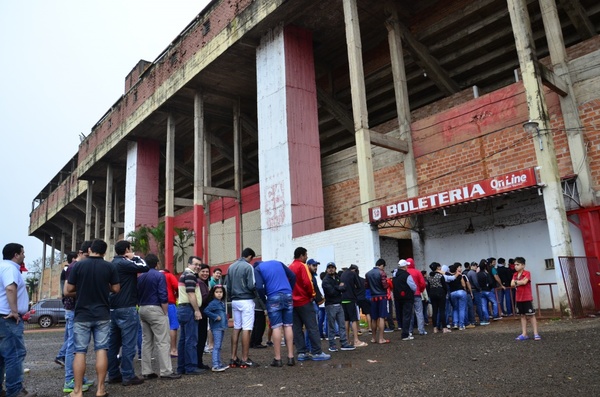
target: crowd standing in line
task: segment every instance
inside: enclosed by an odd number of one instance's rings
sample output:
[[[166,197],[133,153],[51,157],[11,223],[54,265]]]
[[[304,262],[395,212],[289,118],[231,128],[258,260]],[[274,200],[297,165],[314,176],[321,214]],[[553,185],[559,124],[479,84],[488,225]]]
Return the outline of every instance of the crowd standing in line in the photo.
[[[521,317],[521,331],[516,341],[528,341],[527,322],[531,322],[534,340],[540,341],[533,303],[530,273],[526,270],[523,256],[510,260],[490,258],[463,264],[456,262],[449,267],[435,262],[430,264],[430,273],[418,271],[412,258],[400,259],[390,279],[385,272],[386,262],[380,258],[362,279],[355,264],[338,272],[335,262],[327,263],[325,272],[318,277],[318,260],[308,258],[308,250],[299,246],[294,252],[294,261],[288,266],[278,260],[253,261],[256,255],[251,248],[244,249],[241,257],[230,266],[225,286],[221,269],[215,269],[211,278],[210,267],[197,256],[190,256],[187,267],[178,278],[163,268],[157,255],[149,254],[143,259],[134,254],[130,242],[123,240],[115,244],[116,255],[110,263],[104,259],[108,246],[103,240],[84,241],[79,252],[69,253],[61,276],[66,320],[64,342],[54,361],[65,368],[63,391],[73,397],[79,397],[95,383],[85,377],[86,355],[92,336],[96,355],[97,396],[107,396],[105,381],[125,386],[138,385],[153,379],[179,379],[183,375],[200,375],[211,371],[221,372],[233,367],[250,368],[260,366],[249,357],[249,348],[266,348],[262,343],[265,327],[265,310],[269,320],[269,346],[273,347],[272,367],[283,367],[282,346],[286,348],[286,364],[293,367],[297,361],[327,361],[332,357],[321,350],[321,339],[327,339],[330,352],[349,351],[368,345],[360,340],[359,321],[361,310],[372,337],[371,344],[387,344],[384,333],[393,332],[395,325],[388,323],[395,307],[397,325],[403,341],[412,340],[415,325],[420,336],[428,335],[424,327],[429,320],[428,306],[431,302],[433,333],[474,328],[476,315],[480,326],[489,325],[490,317],[495,321],[515,313]],[[29,299],[21,273],[24,269],[24,250],[21,244],[5,245],[0,270],[0,368],[7,379],[0,390],[1,396],[37,396],[23,388],[23,362],[25,355],[22,315],[27,311]],[[221,353],[225,332],[228,328],[227,299],[231,299],[233,326],[229,366],[222,361]],[[141,377],[136,376],[133,368],[138,330],[142,327]],[[212,352],[211,366],[205,365],[202,357],[205,352]],[[175,357],[177,361],[176,372],[171,363]],[[241,338],[241,355],[237,348]]]

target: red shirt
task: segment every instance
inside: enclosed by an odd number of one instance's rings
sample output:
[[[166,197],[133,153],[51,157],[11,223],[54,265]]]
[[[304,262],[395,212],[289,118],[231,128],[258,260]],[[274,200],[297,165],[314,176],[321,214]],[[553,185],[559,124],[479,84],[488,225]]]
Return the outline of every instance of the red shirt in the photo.
[[[522,302],[533,301],[531,282],[531,275],[529,271],[523,270],[521,274],[517,273],[513,274],[513,280],[520,280],[527,279],[528,281],[526,285],[519,285],[516,289],[516,302]]]
[[[161,270],[161,273],[163,273],[166,279],[167,288],[168,296],[168,303],[171,304],[176,304],[176,300],[177,300],[176,294],[178,291],[178,279],[172,273],[168,273]]]
[[[296,282],[292,291],[293,305],[295,307],[303,306],[309,303],[313,300],[315,293],[312,281],[312,276],[306,264],[298,260],[294,260],[290,265],[289,268],[296,276]]]

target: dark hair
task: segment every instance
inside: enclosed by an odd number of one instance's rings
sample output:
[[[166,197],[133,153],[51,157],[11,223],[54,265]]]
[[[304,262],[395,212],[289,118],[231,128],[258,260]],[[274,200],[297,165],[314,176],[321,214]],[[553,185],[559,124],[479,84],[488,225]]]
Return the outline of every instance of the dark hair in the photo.
[[[107,243],[104,241],[100,239],[95,239],[97,240],[92,241],[90,248],[91,252],[98,254],[103,255],[106,253],[107,247]]]
[[[20,244],[16,243],[10,243],[5,245],[2,252],[3,252],[3,259],[6,260],[11,260],[15,257],[13,256],[20,254],[24,247]]]
[[[526,265],[526,261],[524,257],[516,257],[514,260],[514,262],[518,262],[524,264],[522,265]]]
[[[461,268],[462,264],[460,263],[456,262],[452,264],[449,268],[450,273],[455,273],[460,266]]]
[[[506,258],[501,257],[499,259],[498,257],[497,263],[500,264],[504,264],[506,262],[505,259]]]
[[[243,250],[241,255],[243,258],[247,258],[249,256],[253,258],[257,256],[256,255],[255,251],[251,248],[248,247]]]
[[[145,260],[145,261],[149,268],[155,269],[157,266],[159,262],[159,258],[154,254],[150,253],[146,255]]]
[[[203,262],[201,258],[198,256],[189,256],[188,260],[188,264],[191,264],[195,258],[196,259],[198,260],[202,263]]]
[[[488,263],[485,259],[482,259],[480,262],[479,267],[481,272],[482,271],[487,272],[489,268]]]
[[[376,261],[375,266],[379,266],[381,265],[386,266],[386,261],[382,258],[381,258]]]
[[[210,273],[210,266],[207,264],[203,264],[205,263],[201,264],[199,270],[208,269]]]
[[[90,240],[85,240],[82,244],[80,250],[84,255],[88,255],[88,251],[91,247],[92,241]]]
[[[302,247],[297,247],[294,251],[294,259],[298,259],[299,257],[304,255],[307,253],[307,249],[306,249]]]
[[[320,279],[323,280],[324,280],[325,277],[327,273],[325,272],[321,272],[319,275]]]
[[[514,264],[514,261],[516,261],[512,258],[511,257],[508,261],[509,264]]]
[[[77,258],[78,254],[76,252],[72,251],[67,254],[67,263],[69,264],[73,262],[73,260]]]
[[[463,266],[466,268],[470,268],[471,264],[470,262],[466,261]]]
[[[433,273],[434,272],[437,270],[437,269],[441,267],[440,263],[436,262],[432,262],[429,266]]]
[[[495,259],[497,258],[491,257],[490,256],[487,260],[487,262],[491,267],[492,262],[497,260]]]
[[[115,253],[118,255],[123,255],[125,254],[127,249],[131,248],[131,244],[129,241],[125,240],[121,240],[116,243],[115,244]]]
[[[223,292],[223,296],[222,301],[226,302],[226,290],[224,286],[222,285],[215,285],[210,289],[209,294],[207,298],[207,303],[209,303],[215,299],[215,292],[217,289],[221,289]]]
[[[219,272],[223,273],[222,272],[222,269],[218,268],[214,268],[212,271],[213,274],[218,271]]]

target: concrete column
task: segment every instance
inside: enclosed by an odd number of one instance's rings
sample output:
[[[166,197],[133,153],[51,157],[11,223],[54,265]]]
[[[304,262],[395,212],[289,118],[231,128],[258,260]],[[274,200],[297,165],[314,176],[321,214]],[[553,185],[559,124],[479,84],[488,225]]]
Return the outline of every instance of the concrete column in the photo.
[[[61,233],[60,252],[60,263],[62,263],[65,259],[65,255],[66,245],[65,241],[66,239],[66,234],[63,230]]]
[[[399,126],[399,137],[408,143],[409,152],[404,155],[404,172],[407,190],[407,197],[418,197],[418,179],[412,143],[411,118],[407,83],[401,38],[401,34],[398,17],[398,13],[393,3],[389,2],[386,5],[388,16],[386,24],[388,31],[388,41],[389,43],[395,94]],[[413,257],[418,268],[427,269],[425,262],[424,244],[420,228],[421,224],[419,216],[412,216],[412,222],[411,237],[413,252]],[[395,154],[400,157],[400,153]]]
[[[86,204],[85,221],[84,240],[90,240],[91,236],[92,211],[93,197],[93,181],[87,181]]]
[[[165,203],[165,257],[164,259],[167,270],[173,271],[174,243],[174,182],[175,160],[175,121],[173,115],[169,114],[167,121],[166,157]]]
[[[112,239],[112,217],[111,219],[113,208],[113,172],[112,165],[108,163],[106,170],[106,183],[105,206],[104,235],[104,240],[108,245],[108,249],[106,255],[109,256],[113,246]]]
[[[539,124],[539,131],[533,138],[537,162],[540,169],[541,182],[545,184],[543,195],[545,209],[552,252],[556,264],[555,273],[558,287],[560,307],[563,314],[571,315],[565,285],[558,259],[559,256],[573,256],[573,252],[560,179],[552,135],[550,131],[550,122],[537,60],[529,16],[525,0],[508,0],[508,7],[514,34],[519,61],[529,109],[529,119]]]
[[[159,183],[160,145],[158,141],[146,140],[141,139],[136,142],[129,142],[127,149],[127,161],[125,191],[125,208],[124,231],[125,238],[131,232],[140,226],[145,225],[150,227],[154,227],[158,225],[158,205]]]
[[[311,32],[292,26],[283,27],[279,26],[264,35],[257,50],[257,98],[259,141],[259,167],[261,203],[262,257],[289,260],[294,248],[292,238],[324,231],[323,196],[315,77]]]
[[[204,187],[205,183],[204,176],[205,154],[205,133],[204,110],[204,103],[201,91],[196,91],[194,98],[194,197],[193,215],[194,241],[194,255],[202,257],[204,261],[208,261],[204,251],[205,220],[204,207],[205,203],[204,196]]]
[[[363,222],[369,222],[368,210],[375,198],[375,188],[373,171],[370,132],[368,122],[368,114],[362,55],[362,46],[356,0],[343,0],[343,5],[346,30],[346,37],[348,52],[353,115],[355,132],[359,181],[361,213]]]
[[[580,117],[567,62],[567,56],[563,38],[562,31],[555,0],[540,0],[540,7],[554,73],[566,83],[568,88],[568,96],[559,96],[569,147],[569,152],[577,179],[577,186],[581,205],[585,207],[595,206],[595,195],[586,147],[583,134],[583,127]]]
[[[233,110],[233,131],[234,153],[234,188],[237,193],[236,224],[236,257],[240,258],[243,247],[243,237],[242,206],[241,193],[243,185],[243,173],[241,157],[241,124],[240,105],[239,100],[235,103]]]
[[[71,250],[77,252],[79,249],[79,247],[77,247],[77,219],[76,217],[73,221],[72,226],[72,233],[71,246]]]
[[[101,214],[100,209],[97,205],[95,208],[94,227],[94,238],[100,238],[100,222]]]

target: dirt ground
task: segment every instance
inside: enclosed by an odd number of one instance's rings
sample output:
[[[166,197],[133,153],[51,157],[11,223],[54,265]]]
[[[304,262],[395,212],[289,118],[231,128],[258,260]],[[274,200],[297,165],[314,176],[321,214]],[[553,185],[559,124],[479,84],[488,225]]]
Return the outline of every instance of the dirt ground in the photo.
[[[600,388],[600,317],[574,320],[540,320],[539,325],[543,340],[518,342],[513,339],[521,332],[519,322],[511,318],[496,322],[489,326],[443,334],[432,334],[430,325],[426,336],[417,336],[411,341],[401,341],[399,332],[385,334],[392,343],[384,345],[373,344],[353,351],[332,353],[331,361],[298,363],[295,367],[272,368],[268,366],[272,358],[272,349],[252,349],[250,357],[263,366],[252,369],[230,369],[221,373],[211,373],[174,380],[152,380],[138,386],[107,385],[107,391],[113,396],[152,397],[156,396],[233,395],[257,396],[274,395],[308,396],[344,394],[354,396],[380,395],[389,396],[411,395],[432,396],[505,396],[521,394],[531,396],[598,395]],[[29,371],[25,378],[25,387],[41,396],[63,396],[62,389],[64,370],[52,362],[63,341],[62,327],[46,331],[26,330],[25,337],[28,353],[24,364]],[[94,376],[93,354],[89,354],[86,374]],[[223,361],[228,358],[230,350],[228,332],[223,353]],[[360,338],[370,343],[370,336],[365,332]],[[85,395],[92,397],[96,391],[93,386]],[[140,375],[139,362],[136,361],[136,372]],[[328,345],[325,340],[322,344],[325,351]],[[206,355],[205,362],[210,362],[210,356]]]

